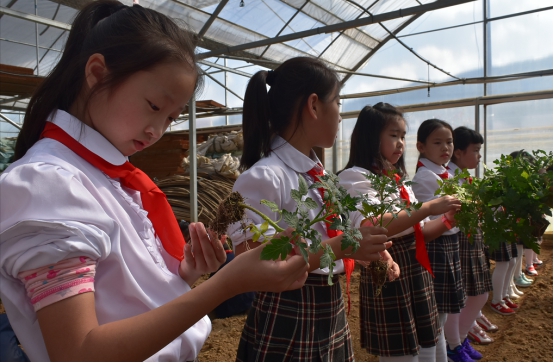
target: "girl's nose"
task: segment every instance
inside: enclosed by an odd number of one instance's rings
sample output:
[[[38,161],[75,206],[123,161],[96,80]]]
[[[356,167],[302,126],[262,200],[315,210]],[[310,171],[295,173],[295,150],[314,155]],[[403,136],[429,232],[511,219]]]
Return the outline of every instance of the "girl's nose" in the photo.
[[[160,128],[152,126],[148,126],[145,130],[145,133],[150,137],[156,140],[160,138],[162,136],[163,132],[164,131]]]

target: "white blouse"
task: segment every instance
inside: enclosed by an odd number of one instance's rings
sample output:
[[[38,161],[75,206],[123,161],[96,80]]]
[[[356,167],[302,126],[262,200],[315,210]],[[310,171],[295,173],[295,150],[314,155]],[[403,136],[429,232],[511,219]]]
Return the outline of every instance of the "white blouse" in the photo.
[[[154,309],[189,291],[190,287],[178,274],[179,261],[170,256],[163,248],[142,205],[139,192],[121,186],[118,180],[110,178],[62,144],[52,139],[41,139],[21,158],[0,175],[0,280],[1,284],[0,295],[14,330],[32,361],[49,361],[37,318],[23,285],[17,277],[19,272],[49,265],[68,258],[85,256],[97,261],[95,280],[95,306],[99,325],[131,317]],[[121,165],[127,160],[107,139],[66,112],[59,110],[52,115],[51,120],[86,147],[112,164]],[[147,360],[154,361],[195,360],[211,330],[211,321],[204,317],[183,334]]]
[[[246,203],[257,209],[275,221],[279,219],[278,213],[272,211],[266,206],[259,203],[263,199],[272,201],[281,209],[292,211],[296,210],[296,203],[291,197],[291,190],[299,188],[298,179],[299,175],[305,179],[309,185],[313,184],[313,180],[307,173],[320,161],[312,150],[311,158],[303,154],[278,135],[272,139],[271,149],[273,150],[269,156],[261,159],[246,171],[239,176],[234,185],[233,190],[239,192],[245,199]],[[227,234],[235,247],[240,244],[252,238],[253,233],[243,231],[240,222],[229,225]],[[247,220],[260,227],[263,222],[262,218],[253,212],[246,210]],[[328,239],[326,226],[323,221],[314,226],[323,241]],[[323,205],[322,197],[316,189],[310,189],[307,195],[315,200],[319,205]],[[333,273],[344,273],[344,265],[342,260],[336,260]],[[309,219],[315,219],[319,210],[309,210]],[[329,274],[328,268],[311,271],[317,274]],[[275,234],[275,229],[270,226],[266,233],[267,236]],[[289,226],[281,219],[277,224],[285,229]],[[260,236],[260,241],[264,239]]]
[[[415,195],[420,202],[426,202],[441,197],[433,195],[439,187],[438,183],[441,179],[438,175],[447,171],[447,169],[441,165],[438,165],[425,158],[418,159],[424,165],[418,169],[412,180],[412,188]],[[458,233],[459,228],[455,227],[443,233],[443,235],[452,235]],[[443,215],[439,215],[435,216],[431,216],[428,218],[433,219],[439,218]]]
[[[351,168],[346,169],[339,174],[340,184],[348,191],[351,196],[363,196],[369,204],[378,204],[381,202],[377,195],[377,191],[372,188],[372,183],[363,175],[371,173],[369,170],[355,166]],[[350,218],[354,226],[358,227],[365,217],[359,212],[354,212],[350,214]],[[418,202],[410,186],[405,186],[409,196],[410,203],[414,204]],[[397,238],[414,232],[414,227],[409,227],[409,228],[389,238]],[[388,201],[400,199],[400,190],[385,199]],[[425,222],[430,220],[426,218],[419,222],[422,229]],[[361,209],[361,202],[357,207]],[[395,208],[396,213],[400,208]]]

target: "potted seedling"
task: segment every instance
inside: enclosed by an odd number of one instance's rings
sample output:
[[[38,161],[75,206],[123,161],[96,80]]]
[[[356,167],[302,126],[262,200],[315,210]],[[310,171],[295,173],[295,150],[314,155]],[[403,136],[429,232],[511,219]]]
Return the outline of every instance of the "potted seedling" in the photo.
[[[342,237],[341,248],[344,250],[352,246],[352,253],[358,249],[362,236],[358,229],[352,228],[348,217],[349,213],[356,210],[356,205],[359,199],[349,195],[344,188],[338,185],[338,177],[330,173],[320,177],[320,181],[316,182],[309,186],[303,176],[299,175],[299,190],[291,190],[291,197],[297,204],[296,210],[292,211],[281,209],[272,201],[264,200],[260,202],[279,215],[279,219],[275,221],[246,202],[240,193],[234,191],[224,200],[220,203],[215,220],[209,227],[219,234],[224,234],[230,224],[241,221],[243,230],[253,233],[252,240],[257,241],[262,238],[261,243],[272,242],[263,247],[261,258],[268,260],[284,259],[294,249],[293,241],[306,261],[308,261],[308,253],[318,253],[321,249],[320,268],[329,267],[329,285],[332,284],[333,269],[336,256],[328,245],[322,245],[320,235],[313,227],[318,223],[327,223],[331,229],[342,231]],[[266,234],[270,226],[278,233],[285,231],[278,223],[282,220],[293,229],[291,236],[272,237]],[[325,191],[323,195],[324,207],[320,206],[313,199],[308,196],[308,190],[321,188]],[[259,227],[246,221],[245,210],[249,210],[259,215],[264,221]],[[319,209],[315,218],[309,219],[309,211]],[[308,247],[307,240],[312,241]]]
[[[375,197],[379,199],[380,203],[373,203],[363,197],[358,211],[375,226],[387,227],[394,219],[398,218],[398,214],[404,210],[409,216],[414,211],[421,207],[421,203],[414,204],[410,204],[400,197],[399,188],[403,185],[410,185],[412,182],[404,182],[405,177],[397,178],[394,176],[398,175],[396,171],[389,171],[386,175],[382,175],[370,173],[363,175],[370,181],[372,188],[376,193]],[[372,279],[376,287],[375,295],[378,296],[381,292],[382,288],[386,282],[389,271],[389,267],[386,261],[380,260],[370,262],[369,267]],[[391,214],[393,218],[385,224],[384,219],[385,214]]]
[[[497,249],[503,241],[509,243],[520,241],[528,248],[532,248],[535,252],[539,253],[539,246],[537,240],[544,232],[549,223],[543,216],[552,216],[552,152],[547,153],[542,150],[532,151],[532,157],[515,157],[504,155],[494,161],[495,168],[485,168],[483,178],[474,179],[472,183],[465,183],[461,185],[457,183],[460,178],[466,178],[470,175],[465,171],[456,175],[454,179],[439,181],[440,187],[436,194],[447,195],[456,195],[462,203],[462,209],[456,214],[457,226],[465,233],[472,235],[479,228],[483,231],[484,242],[492,250]]]

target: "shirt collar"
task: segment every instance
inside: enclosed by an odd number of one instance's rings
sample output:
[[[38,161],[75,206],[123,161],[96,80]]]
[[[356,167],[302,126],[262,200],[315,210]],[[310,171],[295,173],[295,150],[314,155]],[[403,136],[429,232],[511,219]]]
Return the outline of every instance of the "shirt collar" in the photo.
[[[271,142],[271,149],[273,153],[287,165],[297,172],[300,173],[306,173],[319,163],[320,161],[313,150],[311,150],[311,156],[309,157],[300,152],[289,143],[281,137],[275,134]]]
[[[103,136],[98,132],[65,111],[58,109],[51,113],[47,120],[55,124],[61,128],[72,137],[84,146],[89,150],[113,165],[123,165],[128,159],[113,145]]]
[[[448,170],[447,169],[441,165],[438,165],[428,159],[424,158],[420,158],[419,161],[428,169],[434,173],[438,175],[443,173]]]
[[[462,171],[460,170],[462,169],[458,167],[454,162],[450,161],[448,165],[449,169],[449,173],[452,175],[455,175],[455,171],[458,170]]]

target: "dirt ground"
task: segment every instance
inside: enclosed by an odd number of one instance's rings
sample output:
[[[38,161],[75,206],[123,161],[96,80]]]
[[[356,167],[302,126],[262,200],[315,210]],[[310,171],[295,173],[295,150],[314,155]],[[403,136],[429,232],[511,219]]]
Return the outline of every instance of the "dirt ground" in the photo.
[[[544,262],[544,267],[538,270],[539,276],[535,278],[534,284],[527,288],[521,289],[525,294],[516,302],[521,305],[519,311],[513,316],[504,316],[494,313],[487,304],[483,310],[484,314],[495,324],[500,328],[498,332],[490,334],[495,341],[491,345],[473,346],[484,355],[482,362],[553,362],[553,272],[552,265],[553,258],[552,241],[544,240],[540,257]],[[212,332],[198,357],[200,362],[218,362],[235,361],[236,350],[245,319],[245,314],[224,319],[212,319]],[[348,319],[352,335],[356,361],[378,361],[377,357],[369,354],[360,347],[358,284],[359,284],[359,272],[355,270],[352,277],[351,292],[352,309]],[[5,312],[0,302],[0,314]],[[344,291],[344,276],[341,281]],[[492,269],[495,261],[492,261]]]
[[[513,316],[502,316],[492,311],[487,303],[482,312],[495,324],[499,326],[499,332],[489,334],[495,341],[489,345],[473,345],[476,349],[482,353],[484,357],[481,361],[496,362],[553,362],[553,295],[552,242],[545,240],[539,258],[544,261],[544,267],[538,270],[539,276],[535,278],[535,282],[529,288],[520,288],[525,293],[517,302],[520,306],[519,311]],[[245,319],[245,315],[222,319],[212,319],[212,333],[206,342],[198,358],[201,361],[210,362],[235,361],[236,350]],[[348,319],[352,335],[356,361],[378,361],[378,357],[368,353],[360,347],[359,306],[358,294],[359,272],[355,271],[352,276],[351,291],[351,311]],[[344,275],[341,281],[344,290]],[[491,261],[491,268],[494,268],[494,261]]]

